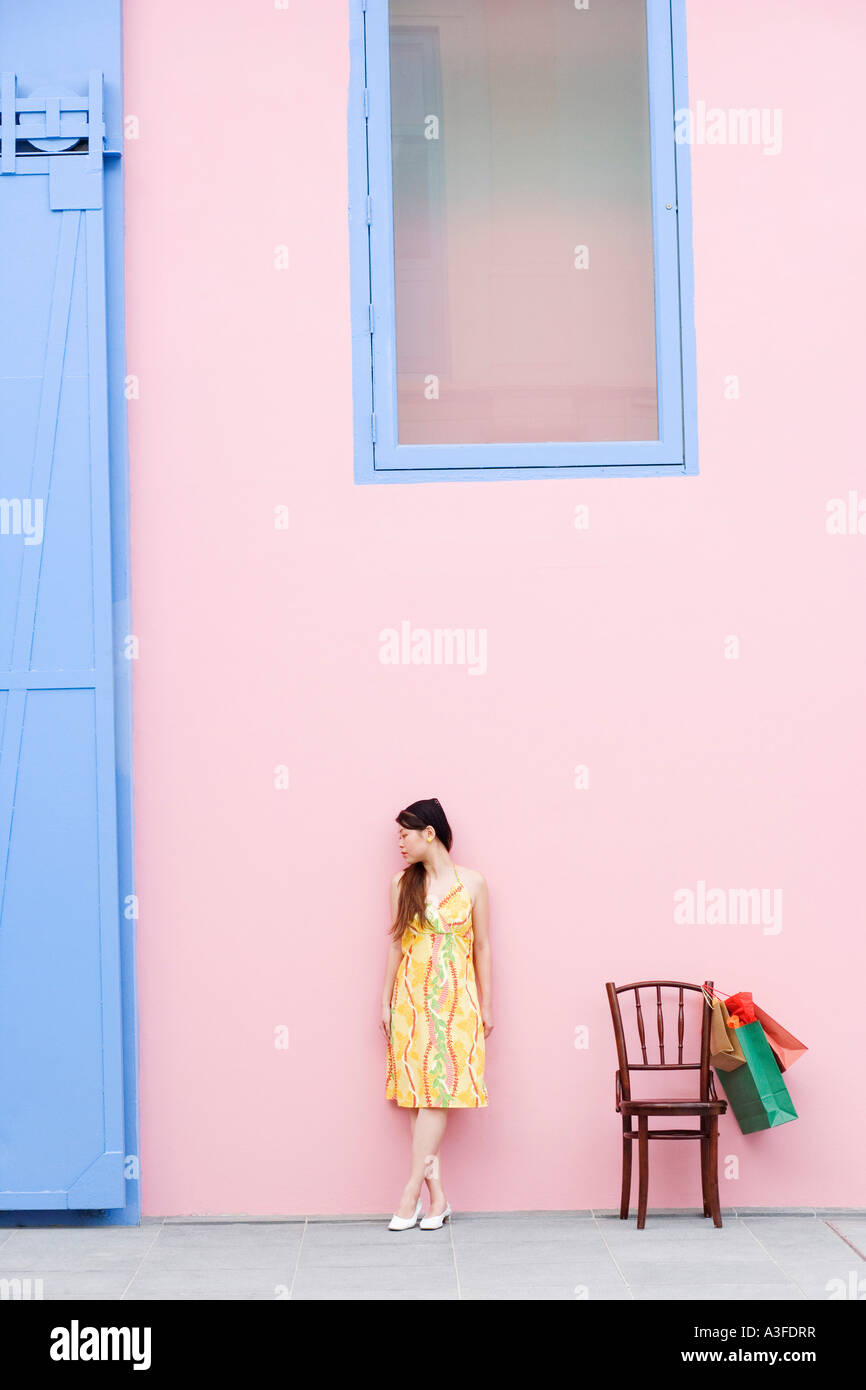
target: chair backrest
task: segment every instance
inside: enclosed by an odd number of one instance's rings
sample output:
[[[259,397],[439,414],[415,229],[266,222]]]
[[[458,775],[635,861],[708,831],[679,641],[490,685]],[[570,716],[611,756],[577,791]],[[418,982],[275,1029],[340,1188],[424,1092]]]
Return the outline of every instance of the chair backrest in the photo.
[[[630,1071],[669,1070],[699,1070],[699,1098],[706,1101],[709,1096],[710,1026],[712,1011],[706,997],[702,993],[702,1002],[699,1060],[684,1060],[685,1040],[684,990],[712,993],[713,981],[705,981],[704,985],[668,980],[648,980],[616,987],[613,982],[607,982],[606,989],[614,1027],[623,1099],[631,1100]],[[629,1060],[619,995],[633,991],[641,1062]],[[678,990],[676,1039],[665,1035],[662,990]],[[647,1042],[647,1023],[640,995],[641,990],[652,991],[648,1009],[655,1009],[656,1044]],[[658,1053],[658,1061],[650,1061],[650,1051]]]

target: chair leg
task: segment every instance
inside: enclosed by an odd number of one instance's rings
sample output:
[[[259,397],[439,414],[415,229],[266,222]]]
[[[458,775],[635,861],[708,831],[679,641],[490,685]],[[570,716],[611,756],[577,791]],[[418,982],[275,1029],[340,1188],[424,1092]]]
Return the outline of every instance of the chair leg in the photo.
[[[625,1138],[625,1126],[624,1125],[623,1142],[622,1171],[622,1181],[620,1219],[627,1220],[629,1215],[632,1165],[632,1154],[633,1140]]]
[[[709,1121],[709,1130],[707,1168],[708,1193],[712,1217],[715,1227],[722,1228],[718,1182],[718,1116],[712,1115]]]
[[[700,1146],[701,1178],[703,1209],[703,1216],[708,1217],[712,1215],[708,1198],[708,1164],[709,1136],[707,1132],[705,1121],[702,1117],[700,1124],[701,1137],[699,1141]]]
[[[648,1185],[648,1120],[646,1116],[638,1116],[639,1158],[639,1187],[637,1229],[643,1229],[645,1225]]]

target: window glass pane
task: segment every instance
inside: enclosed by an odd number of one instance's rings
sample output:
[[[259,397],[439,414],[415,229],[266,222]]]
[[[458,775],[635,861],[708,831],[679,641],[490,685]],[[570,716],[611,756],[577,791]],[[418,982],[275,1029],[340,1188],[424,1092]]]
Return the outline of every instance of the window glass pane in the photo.
[[[401,445],[640,440],[658,439],[646,27],[644,0],[593,0],[588,9],[576,9],[571,0],[390,0],[390,36],[398,407],[398,438]]]

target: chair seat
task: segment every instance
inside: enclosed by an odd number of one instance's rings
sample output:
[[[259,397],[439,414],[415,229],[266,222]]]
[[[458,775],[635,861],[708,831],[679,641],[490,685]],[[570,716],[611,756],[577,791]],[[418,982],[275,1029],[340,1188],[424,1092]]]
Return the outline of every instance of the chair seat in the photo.
[[[618,1112],[627,1115],[659,1115],[663,1114],[678,1115],[725,1114],[727,1107],[727,1100],[707,1100],[709,1101],[663,1098],[645,1098],[638,1100],[624,1100],[616,1107]]]

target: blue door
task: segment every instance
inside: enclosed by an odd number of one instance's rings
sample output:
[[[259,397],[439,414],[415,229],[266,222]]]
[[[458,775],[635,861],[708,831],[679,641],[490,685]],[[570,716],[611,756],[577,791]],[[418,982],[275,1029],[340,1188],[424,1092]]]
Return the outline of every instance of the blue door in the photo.
[[[0,219],[2,332],[0,336],[0,1209],[116,1209],[126,1204],[122,971],[123,893],[119,879],[110,443],[118,428],[109,422],[104,187],[103,72],[73,69],[66,79],[55,60],[49,67],[0,75]],[[12,9],[37,26],[40,5],[13,5]]]

